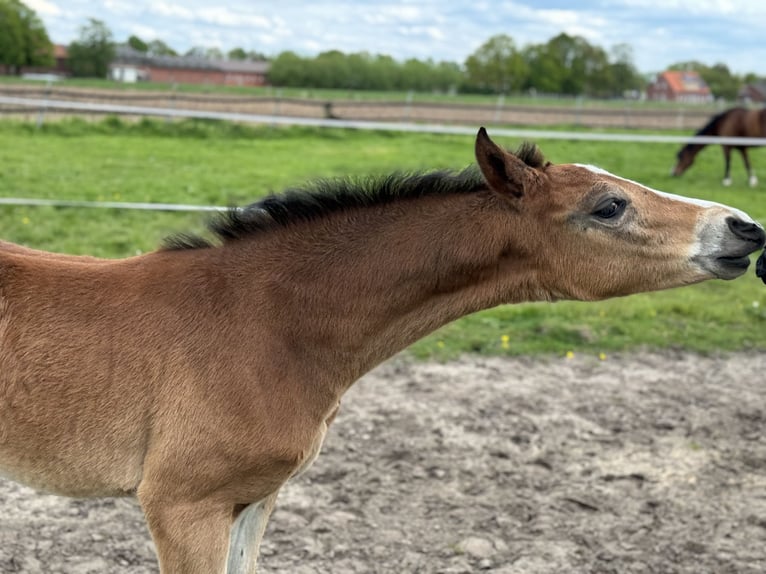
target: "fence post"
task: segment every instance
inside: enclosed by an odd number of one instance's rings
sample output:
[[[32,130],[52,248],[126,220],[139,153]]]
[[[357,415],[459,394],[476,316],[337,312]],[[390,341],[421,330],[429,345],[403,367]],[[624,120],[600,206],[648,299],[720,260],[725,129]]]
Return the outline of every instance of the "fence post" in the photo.
[[[280,113],[280,105],[283,91],[281,87],[276,89],[276,93],[274,97],[272,115],[275,119]],[[272,128],[277,127],[276,120],[272,124]]]
[[[413,90],[409,90],[407,93],[405,103],[404,116],[403,120],[408,121],[410,120],[413,97],[414,97]]]
[[[582,124],[582,114],[583,98],[579,94],[576,98],[576,118],[575,125],[581,128]]]
[[[44,123],[45,115],[47,107],[47,103],[50,97],[52,85],[49,79],[46,84],[44,103],[39,109],[36,123],[36,128],[40,129]]]
[[[177,83],[174,82],[171,86],[171,91],[169,95],[169,108],[173,111],[176,107],[176,95]],[[172,123],[173,119],[172,115],[167,115],[166,118],[166,123]]]
[[[501,114],[504,103],[504,93],[501,93],[497,99],[495,112],[493,120],[494,123],[500,123]]]

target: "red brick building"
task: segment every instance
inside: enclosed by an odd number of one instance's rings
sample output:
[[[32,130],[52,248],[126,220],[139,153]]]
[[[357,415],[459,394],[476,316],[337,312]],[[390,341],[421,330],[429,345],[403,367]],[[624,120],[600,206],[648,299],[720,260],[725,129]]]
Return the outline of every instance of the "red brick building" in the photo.
[[[110,67],[110,78],[125,82],[148,81],[164,83],[177,83],[240,86],[261,86],[267,84],[267,75],[270,65],[267,61],[222,61],[191,57],[161,56],[149,56],[126,47],[118,47],[117,54]]]

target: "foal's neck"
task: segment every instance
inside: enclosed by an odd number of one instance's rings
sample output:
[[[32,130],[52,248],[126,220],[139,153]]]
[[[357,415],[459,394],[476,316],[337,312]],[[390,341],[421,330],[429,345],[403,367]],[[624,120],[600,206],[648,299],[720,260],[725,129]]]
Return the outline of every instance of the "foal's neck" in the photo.
[[[530,278],[521,274],[515,282],[501,279],[513,256],[506,229],[501,230],[497,209],[482,209],[493,199],[482,192],[406,200],[385,206],[363,207],[272,232],[254,249],[267,254],[267,269],[253,269],[253,276],[267,276],[268,286],[263,286],[280,317],[279,325],[290,333],[293,348],[299,348],[316,373],[326,373],[340,394],[366,371],[441,326],[464,315],[505,302],[536,298],[527,286]],[[488,213],[485,218],[476,218],[476,211]]]

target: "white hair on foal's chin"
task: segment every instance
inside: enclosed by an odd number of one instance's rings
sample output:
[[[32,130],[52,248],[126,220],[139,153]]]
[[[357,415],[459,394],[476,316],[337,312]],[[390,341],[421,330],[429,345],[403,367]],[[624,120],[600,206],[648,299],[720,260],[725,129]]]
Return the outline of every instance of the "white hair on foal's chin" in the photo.
[[[728,209],[744,221],[756,223],[751,217],[744,212],[736,208],[715,202],[694,198],[678,195],[657,190],[635,181],[611,173],[599,167],[587,164],[572,164],[600,175],[605,175],[640,186],[649,191],[666,198],[699,206],[704,208],[717,207]]]

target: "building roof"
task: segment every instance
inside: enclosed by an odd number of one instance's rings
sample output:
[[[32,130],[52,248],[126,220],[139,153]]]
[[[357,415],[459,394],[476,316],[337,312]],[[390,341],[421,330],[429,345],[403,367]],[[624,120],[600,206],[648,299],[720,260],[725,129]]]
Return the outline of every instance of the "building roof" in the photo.
[[[657,80],[664,79],[670,87],[673,92],[678,93],[683,93],[710,94],[709,88],[697,71],[690,70],[684,71],[666,71],[660,74]]]
[[[66,59],[68,56],[68,50],[66,46],[59,44],[55,44],[53,52],[54,58],[59,59]]]
[[[198,57],[178,56],[154,56],[143,53],[126,46],[118,46],[113,63],[120,64],[130,64],[172,69],[186,69],[211,70],[234,73],[266,74],[270,67],[270,62],[264,61],[242,61],[212,60]]]

